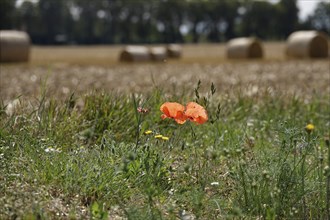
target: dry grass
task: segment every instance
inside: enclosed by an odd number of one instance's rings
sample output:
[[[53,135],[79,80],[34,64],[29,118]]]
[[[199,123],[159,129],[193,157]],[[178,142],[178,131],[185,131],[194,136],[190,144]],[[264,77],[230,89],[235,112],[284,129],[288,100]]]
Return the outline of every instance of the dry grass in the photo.
[[[118,64],[119,56],[120,52],[124,46],[74,46],[44,47],[37,46],[33,47],[32,52],[31,65],[40,65],[58,63],[62,63],[80,65],[93,65],[112,66]],[[167,62],[174,63],[196,63],[194,62],[213,64],[228,62],[226,58],[226,44],[188,44],[183,46],[183,57],[179,60],[167,60]],[[284,50],[285,52],[285,44],[276,42],[265,43],[265,61],[281,60],[285,60]]]
[[[32,52],[31,62],[26,64],[1,64],[0,83],[1,92],[0,99],[7,101],[11,100],[20,95],[31,98],[39,97],[42,82],[47,82],[47,88],[50,94],[62,97],[71,93],[84,93],[93,89],[111,91],[149,91],[156,85],[164,86],[173,93],[176,88],[192,88],[200,78],[205,85],[213,82],[222,93],[229,93],[238,89],[248,93],[257,93],[264,89],[288,91],[309,97],[315,92],[330,92],[329,59],[307,60],[287,60],[284,54],[285,43],[264,43],[265,59],[231,61],[225,58],[225,44],[213,44],[183,45],[183,58],[176,60],[168,60],[163,63],[154,63],[150,62],[135,64],[121,64],[118,60],[122,46],[83,46],[61,47],[33,47]]]

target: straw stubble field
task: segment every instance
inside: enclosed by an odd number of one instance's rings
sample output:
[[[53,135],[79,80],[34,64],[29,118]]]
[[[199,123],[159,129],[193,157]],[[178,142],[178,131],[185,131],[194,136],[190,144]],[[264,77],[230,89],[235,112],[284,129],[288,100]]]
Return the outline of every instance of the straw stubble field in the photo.
[[[47,91],[51,94],[62,97],[73,92],[80,94],[92,90],[136,92],[150,91],[156,86],[161,86],[169,89],[178,88],[191,88],[200,80],[206,84],[214,83],[221,92],[228,93],[239,88],[248,93],[257,93],[259,89],[277,89],[291,93],[310,95],[314,92],[321,92],[325,93],[330,91],[329,84],[330,77],[329,68],[329,59],[307,60],[287,60],[284,54],[285,47],[284,43],[264,43],[264,59],[246,60],[226,60],[225,44],[217,44],[185,45],[183,49],[183,57],[179,59],[171,59],[160,62],[129,63],[118,63],[119,54],[122,48],[121,46],[99,46],[45,47],[33,46],[30,63],[24,64],[1,64],[0,81],[1,94],[0,98],[6,102],[20,96],[27,98],[33,98],[37,97],[43,84],[47,83]]]

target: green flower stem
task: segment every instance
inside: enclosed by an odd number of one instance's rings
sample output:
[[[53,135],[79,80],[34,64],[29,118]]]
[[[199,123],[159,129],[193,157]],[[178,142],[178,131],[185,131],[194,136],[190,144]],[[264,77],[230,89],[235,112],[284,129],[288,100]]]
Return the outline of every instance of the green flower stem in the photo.
[[[330,174],[328,169],[326,175],[327,179],[327,189],[326,187],[327,195],[326,207],[327,209],[327,218],[330,219]],[[327,144],[328,152],[328,163],[327,165],[329,170],[330,164],[330,144]]]

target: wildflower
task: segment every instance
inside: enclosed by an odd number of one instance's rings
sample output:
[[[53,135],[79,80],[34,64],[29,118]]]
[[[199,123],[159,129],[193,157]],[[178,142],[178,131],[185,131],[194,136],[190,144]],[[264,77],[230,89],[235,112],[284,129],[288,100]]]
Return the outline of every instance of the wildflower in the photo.
[[[202,124],[206,122],[208,120],[208,116],[206,110],[200,105],[194,102],[189,102],[186,107],[186,108],[182,105],[178,103],[174,102],[165,102],[160,108],[160,109],[163,113],[161,116],[162,119],[169,118],[174,118],[177,123],[182,124],[188,119],[198,124]]]
[[[194,102],[189,102],[186,107],[185,116],[190,120],[198,124],[202,124],[206,122],[208,120],[208,116],[206,110],[200,105]]]
[[[178,103],[174,102],[166,102],[162,105],[161,105],[160,109],[163,113],[161,116],[162,119],[168,118],[172,118],[179,124],[184,124],[187,118],[185,114],[184,113],[185,107],[182,105]]]
[[[169,137],[163,136],[162,137],[161,136],[162,140],[168,141],[169,139]]]
[[[149,112],[149,109],[140,107],[138,107],[137,110],[139,113],[145,114]]]
[[[46,153],[56,152],[60,153],[61,151],[61,149],[59,148],[47,147],[45,150]]]
[[[159,135],[155,135],[154,138],[158,139],[162,139],[163,135],[157,134]]]
[[[169,137],[164,136],[160,134],[156,135],[153,137],[157,139],[163,139],[161,140],[168,141],[169,139]]]
[[[307,124],[309,125],[306,125],[305,129],[307,133],[311,133],[315,128],[316,127],[312,124]]]
[[[147,135],[152,134],[152,131],[151,130],[148,130],[143,133]]]

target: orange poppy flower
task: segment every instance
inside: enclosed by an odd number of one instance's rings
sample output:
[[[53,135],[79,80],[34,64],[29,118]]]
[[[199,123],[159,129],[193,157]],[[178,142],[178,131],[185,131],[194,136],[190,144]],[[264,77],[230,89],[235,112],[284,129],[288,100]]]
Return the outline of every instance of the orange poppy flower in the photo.
[[[186,107],[185,116],[190,120],[198,124],[202,124],[206,122],[208,120],[208,116],[206,110],[200,105],[194,102],[189,102]]]
[[[165,103],[161,105],[160,109],[163,113],[161,116],[162,119],[169,118],[173,118],[176,122],[180,124],[184,124],[187,118],[184,113],[185,107],[182,105],[178,103],[174,102],[165,102]]]

